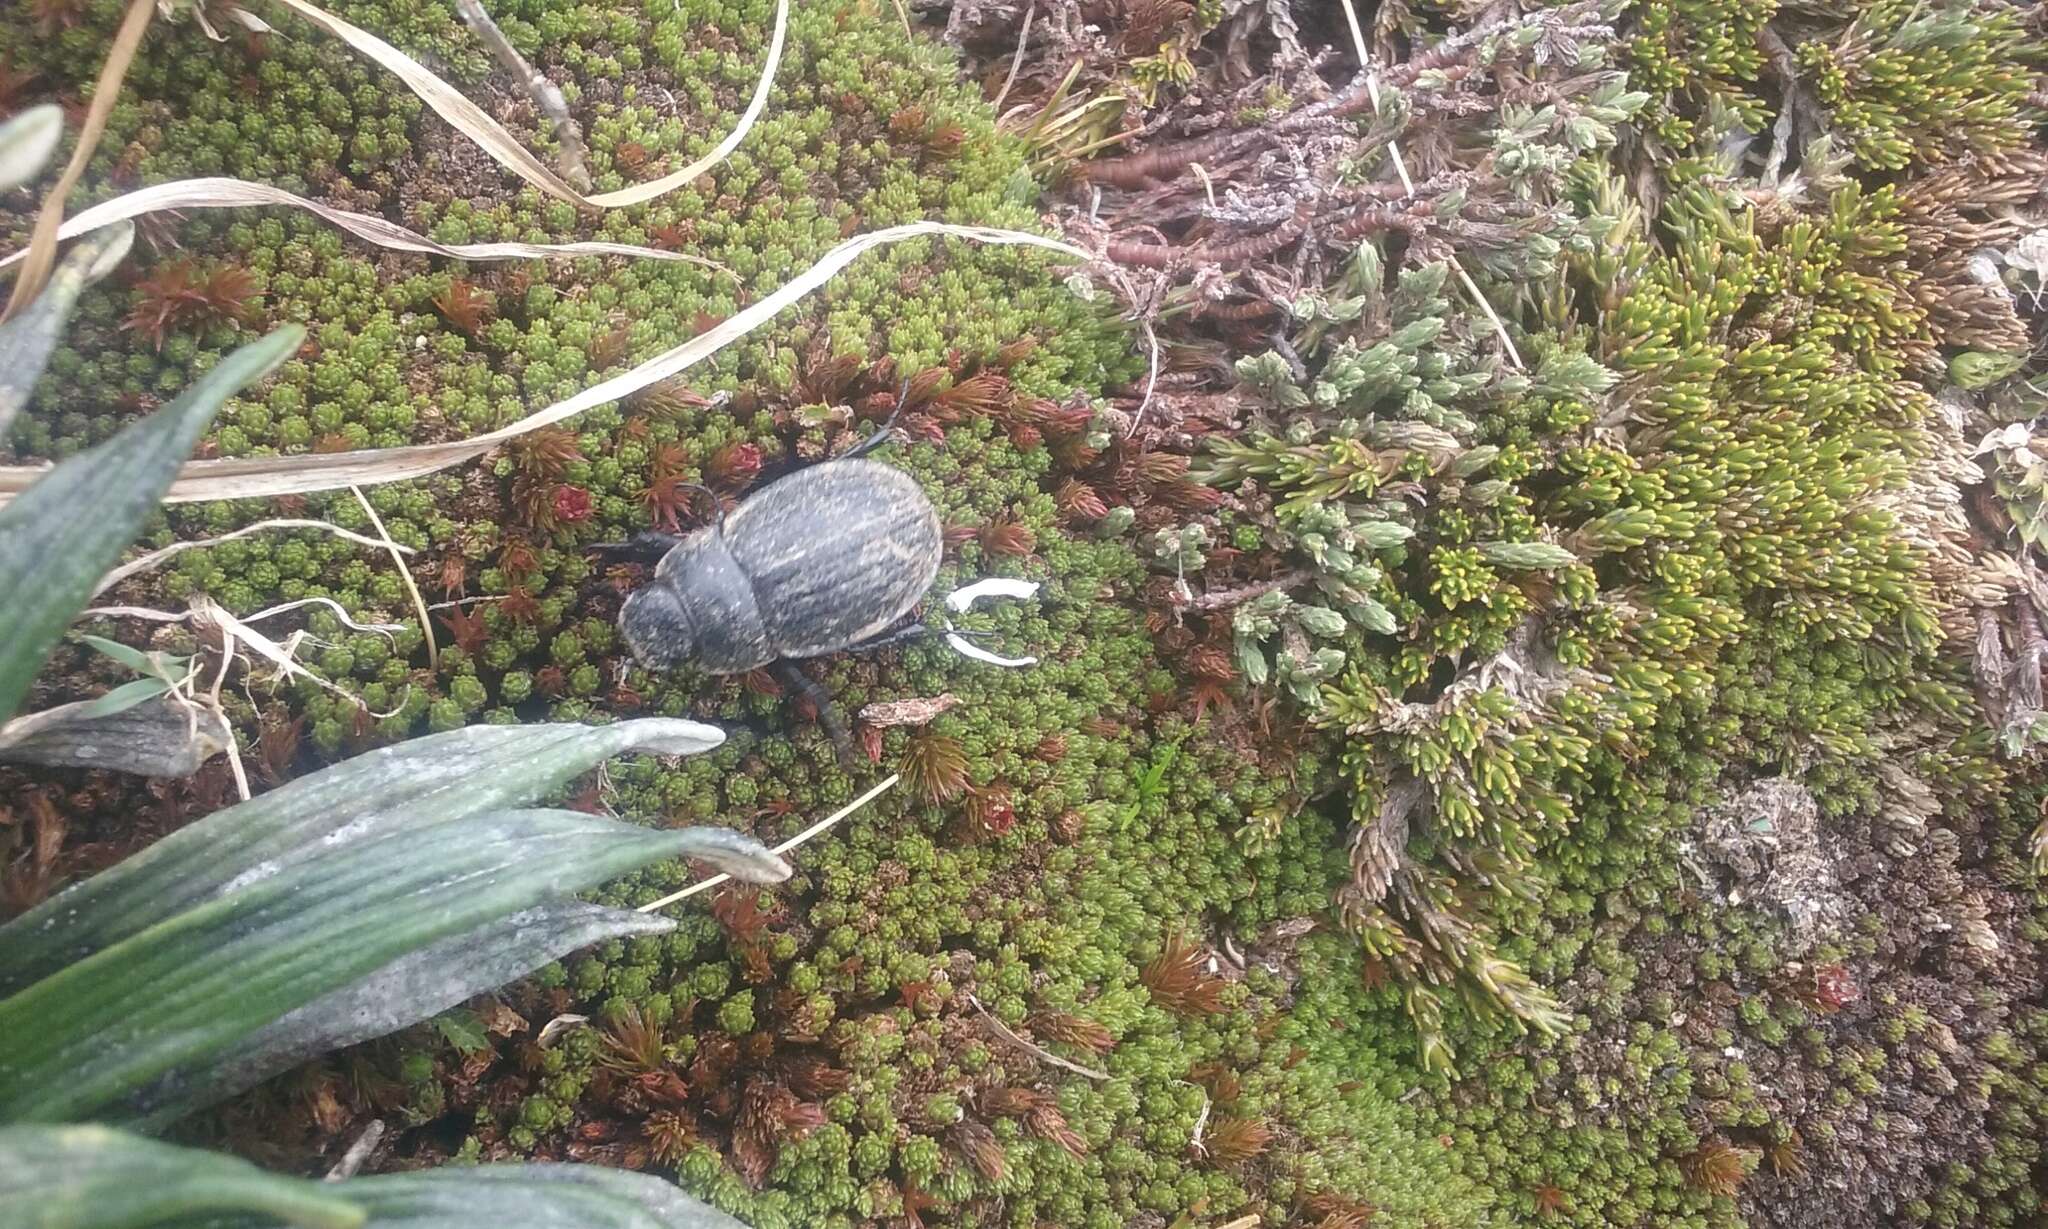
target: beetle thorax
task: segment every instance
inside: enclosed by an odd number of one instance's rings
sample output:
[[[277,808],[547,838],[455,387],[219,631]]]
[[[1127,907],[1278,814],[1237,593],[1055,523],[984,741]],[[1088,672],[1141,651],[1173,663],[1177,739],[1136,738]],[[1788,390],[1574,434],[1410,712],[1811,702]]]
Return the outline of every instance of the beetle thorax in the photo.
[[[663,558],[652,583],[629,599],[621,614],[621,630],[642,662],[671,668],[690,660],[712,674],[741,673],[768,665],[774,658],[752,584],[714,529],[692,535]]]

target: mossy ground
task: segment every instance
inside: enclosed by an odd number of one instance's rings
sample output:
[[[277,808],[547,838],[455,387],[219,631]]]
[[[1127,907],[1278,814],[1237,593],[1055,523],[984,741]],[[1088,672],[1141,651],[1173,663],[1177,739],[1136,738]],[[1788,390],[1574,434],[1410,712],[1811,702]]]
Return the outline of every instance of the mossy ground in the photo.
[[[1859,27],[1772,59],[1772,4],[1640,5],[1622,23],[1639,136],[1501,138],[1558,197],[1513,269],[1532,373],[1510,371],[1441,262],[1380,242],[1327,295],[1361,300],[1301,375],[1245,350],[1247,428],[1213,450],[1104,439],[1096,400],[1144,370],[1132,335],[1060,284],[1045,256],[919,241],[868,256],[812,299],[671,387],[588,413],[451,474],[367,492],[437,613],[434,669],[387,556],[320,533],[273,532],[187,553],[120,596],[165,608],[202,592],[239,614],[324,597],[388,636],[303,613],[303,659],[362,703],[305,684],[231,699],[261,782],[407,734],[469,722],[670,713],[728,725],[732,742],[695,761],[616,763],[571,799],[653,824],[724,822],[780,838],[897,768],[906,784],[801,852],[786,889],[719,893],[667,937],[606,945],[437,1023],[306,1068],[190,1128],[281,1165],[310,1165],[374,1115],[400,1128],[380,1164],[540,1154],[659,1169],[759,1226],[859,1225],[1438,1225],[2039,1224],[2043,897],[2020,853],[2043,787],[1997,755],[1950,648],[1961,607],[1929,560],[1919,478],[1954,435],[1931,394],[1947,354],[2027,337],[2012,311],[1973,296],[1946,239],[2026,177],[2039,32],[2003,6],[1857,5]],[[784,282],[850,232],[917,218],[1036,227],[1028,154],[886,4],[799,3],[771,107],[738,155],[658,204],[589,217],[514,185],[386,80],[307,28],[213,43],[191,22],[157,29],[117,109],[86,195],[195,174],[244,175],[395,219],[446,242],[596,238],[689,250],[726,268],[595,259],[468,268],[375,252],[287,213],[195,215],[147,227],[133,284],[96,291],[12,447],[53,457],[103,438],[265,322],[305,321],[314,340],[276,379],[228,407],[206,445],[216,457],[394,445],[484,432],[666,349]],[[611,617],[636,577],[581,549],[644,528],[702,524],[701,481],[726,498],[862,438],[912,379],[908,438],[884,454],[926,484],[950,530],[939,590],[991,573],[1043,581],[1038,599],[979,616],[999,645],[1043,660],[1012,673],[926,646],[816,668],[842,706],[950,693],[959,704],[923,728],[880,731],[855,772],[769,680],[627,670]],[[600,189],[650,178],[714,145],[752,89],[770,4],[521,2],[493,6],[517,44],[574,89]],[[1840,873],[1828,937],[1816,944],[1715,845],[1714,818],[1762,781],[1805,793]],[[34,781],[73,824],[75,871],[226,797],[224,769],[155,792],[84,776]],[[1836,130],[1839,160],[1807,165],[1811,196],[1740,190],[1715,151],[1769,119],[1787,62]],[[78,90],[120,5],[92,0],[0,14],[15,100]],[[531,129],[448,9],[391,0],[336,5]],[[347,494],[172,509],[151,544],[218,533],[282,512],[371,528]],[[1257,584],[1289,565],[1315,577],[1298,601],[1204,615],[1175,608],[1171,586]],[[1425,782],[1441,820],[1368,844],[1403,782]],[[613,885],[605,899],[635,904],[690,880],[681,865]],[[51,674],[50,700],[103,684],[82,654]],[[199,282],[211,305],[157,327],[171,290]],[[1337,495],[1380,510],[1355,524],[1328,516]],[[1521,667],[1447,692],[1481,660]]]
[[[416,627],[385,638],[313,614],[308,662],[384,717],[314,688],[254,698],[260,778],[406,734],[472,720],[682,712],[738,727],[728,748],[691,762],[616,764],[576,800],[656,823],[732,822],[770,836],[791,832],[907,758],[923,763],[923,795],[899,790],[803,853],[799,881],[767,898],[727,895],[665,940],[610,945],[507,994],[500,1010],[310,1068],[201,1127],[278,1159],[326,1145],[370,1113],[407,1127],[395,1157],[568,1155],[667,1169],[760,1226],[851,1223],[912,1212],[931,1222],[1120,1225],[1202,1209],[1281,1213],[1313,1194],[1375,1204],[1393,1215],[1463,1224],[1486,1202],[1398,1096],[1416,1083],[1410,1034],[1349,1021],[1350,1045],[1286,1012],[1288,982],[1254,975],[1186,1015],[1152,1001],[1139,976],[1176,927],[1226,926],[1250,945],[1275,921],[1314,913],[1334,883],[1328,826],[1307,816],[1254,859],[1232,843],[1238,815],[1279,808],[1288,782],[1237,754],[1186,740],[1134,598],[1145,574],[1127,545],[1066,530],[1049,492],[1055,445],[1088,423],[1001,424],[971,394],[1046,412],[1136,373],[1129,340],[1026,256],[918,241],[875,256],[672,392],[589,413],[480,469],[369,493],[431,601],[486,597],[440,614],[441,670],[425,670]],[[216,46],[191,26],[159,31],[116,113],[104,186],[219,172],[257,178],[396,218],[445,242],[593,237],[684,248],[733,270],[595,260],[459,270],[367,250],[290,215],[185,218],[138,264],[247,269],[259,294],[245,324],[303,319],[315,340],[275,381],[225,412],[207,451],[230,456],[427,441],[484,431],[662,350],[787,278],[852,230],[920,218],[1034,227],[1021,148],[997,140],[940,55],[872,8],[800,4],[772,107],[739,156],[675,198],[592,222],[505,183],[372,73],[305,30]],[[856,440],[905,375],[939,397],[917,416],[930,435],[887,455],[924,481],[957,537],[938,588],[990,573],[1045,581],[1039,600],[982,618],[1001,643],[1044,659],[1033,671],[992,671],[933,647],[822,671],[840,704],[951,692],[962,703],[921,733],[889,732],[877,768],[852,776],[763,680],[625,675],[611,620],[620,590],[575,548],[657,523],[695,525],[705,512],[675,485],[703,480],[728,495]],[[600,188],[700,153],[735,119],[762,52],[770,5],[502,6],[512,36],[580,82]],[[97,294],[15,447],[54,456],[88,444],[211,361],[242,327],[222,320],[156,337],[119,326],[143,286]],[[330,597],[362,622],[405,622],[406,593],[378,554],[315,534],[276,533],[191,552],[139,591],[166,605],[202,592],[242,615],[305,597]],[[378,4],[336,10],[478,83],[483,66],[439,8]],[[173,510],[154,541],[219,533],[276,511],[252,504]],[[99,5],[34,64],[82,66],[111,12]],[[982,1011],[1113,1078],[1071,1077],[1006,1040]],[[296,512],[369,531],[351,496],[293,500]],[[1263,1137],[1206,1158],[1192,1146],[1199,1125]],[[635,902],[688,879],[680,865],[607,893]],[[541,1049],[538,1029],[564,1012],[595,1022]],[[1344,961],[1345,942],[1321,938],[1312,959]]]

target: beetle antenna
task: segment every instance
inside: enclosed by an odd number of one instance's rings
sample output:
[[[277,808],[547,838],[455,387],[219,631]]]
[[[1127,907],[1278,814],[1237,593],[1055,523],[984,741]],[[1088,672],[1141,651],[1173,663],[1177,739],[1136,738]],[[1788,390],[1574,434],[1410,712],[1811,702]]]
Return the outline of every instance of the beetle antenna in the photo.
[[[583,547],[586,551],[619,556],[629,561],[637,561],[650,564],[654,563],[683,541],[682,536],[650,530],[637,533],[626,541],[593,543]]]
[[[704,484],[695,482],[679,482],[674,485],[703,493],[713,513],[717,536],[722,538],[724,533],[726,512],[723,502],[713,490]]]
[[[879,428],[862,442],[847,451],[838,459],[853,459],[867,455],[887,443],[903,412],[910,382],[907,378],[900,387],[895,406]]]

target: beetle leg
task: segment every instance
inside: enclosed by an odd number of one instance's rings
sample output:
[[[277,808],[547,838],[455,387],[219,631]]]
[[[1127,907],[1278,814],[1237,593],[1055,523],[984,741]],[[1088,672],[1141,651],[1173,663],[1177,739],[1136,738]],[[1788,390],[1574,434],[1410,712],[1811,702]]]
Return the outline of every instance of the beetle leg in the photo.
[[[880,428],[860,443],[837,459],[849,459],[864,456],[878,449],[889,440],[903,409],[910,381],[905,380],[899,392],[895,406]]]
[[[890,440],[898,412],[893,412],[881,427],[862,442],[835,459],[851,459],[864,456],[878,449]]]
[[[825,688],[807,675],[795,662],[785,659],[770,663],[769,669],[772,675],[787,688],[809,701],[816,710],[819,722],[833,742],[843,762],[850,764],[854,762],[854,751],[851,733],[831,706],[831,697]]]
[[[882,633],[872,638],[847,647],[844,651],[851,653],[866,653],[910,642],[934,633],[934,629],[921,622],[907,625],[894,631]]]
[[[595,543],[585,548],[589,551],[614,554],[636,562],[653,563],[658,561],[684,540],[681,536],[654,531],[641,531],[625,542]]]

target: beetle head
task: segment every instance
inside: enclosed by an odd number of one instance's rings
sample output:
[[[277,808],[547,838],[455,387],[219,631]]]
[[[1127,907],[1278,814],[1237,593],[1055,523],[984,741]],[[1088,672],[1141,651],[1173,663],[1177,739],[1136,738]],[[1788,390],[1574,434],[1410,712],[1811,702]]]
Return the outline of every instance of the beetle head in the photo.
[[[623,603],[619,618],[620,631],[637,661],[650,671],[663,672],[674,670],[690,660],[698,650],[695,631],[674,588],[668,584],[655,583],[636,590]]]

